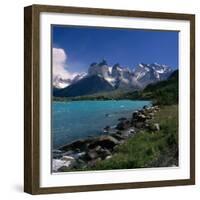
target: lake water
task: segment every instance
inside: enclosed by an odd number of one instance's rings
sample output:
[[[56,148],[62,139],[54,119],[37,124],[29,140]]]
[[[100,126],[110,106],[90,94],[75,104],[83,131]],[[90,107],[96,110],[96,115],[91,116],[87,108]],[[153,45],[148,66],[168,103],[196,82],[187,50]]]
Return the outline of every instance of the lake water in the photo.
[[[118,122],[118,118],[125,117],[130,118],[134,110],[141,109],[145,105],[150,106],[152,102],[148,101],[139,101],[123,100],[95,101],[82,101],[60,102],[52,102],[52,131],[53,147],[54,149],[78,139],[86,138],[90,136],[95,136],[103,134],[103,129],[107,126],[115,126]]]

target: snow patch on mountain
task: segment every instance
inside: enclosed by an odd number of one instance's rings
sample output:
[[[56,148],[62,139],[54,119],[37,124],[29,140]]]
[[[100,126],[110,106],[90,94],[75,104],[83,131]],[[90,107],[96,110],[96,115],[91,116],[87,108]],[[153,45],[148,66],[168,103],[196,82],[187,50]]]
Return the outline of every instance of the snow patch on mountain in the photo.
[[[70,80],[72,79],[65,79],[58,75],[56,76],[54,76],[53,79],[53,86],[56,88],[64,88],[70,85],[72,81]]]
[[[113,86],[115,86],[116,81],[115,78],[111,77],[112,76],[108,76],[103,78]]]
[[[59,75],[53,77],[53,87],[60,89],[63,88],[68,87],[68,86],[77,82],[87,76],[87,73],[81,73],[79,74],[75,74],[69,78],[66,79],[62,77]]]

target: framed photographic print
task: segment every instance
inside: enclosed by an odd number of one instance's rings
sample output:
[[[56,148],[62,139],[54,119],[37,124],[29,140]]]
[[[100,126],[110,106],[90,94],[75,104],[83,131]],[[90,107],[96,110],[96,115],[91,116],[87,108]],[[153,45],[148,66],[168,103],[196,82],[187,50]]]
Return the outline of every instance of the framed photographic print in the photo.
[[[24,141],[24,191],[32,194],[71,192],[165,186],[190,185],[195,183],[195,16],[190,14],[150,12],[54,6],[42,5],[33,5],[25,8],[24,57],[25,64],[24,69],[25,80],[24,87],[25,94]]]

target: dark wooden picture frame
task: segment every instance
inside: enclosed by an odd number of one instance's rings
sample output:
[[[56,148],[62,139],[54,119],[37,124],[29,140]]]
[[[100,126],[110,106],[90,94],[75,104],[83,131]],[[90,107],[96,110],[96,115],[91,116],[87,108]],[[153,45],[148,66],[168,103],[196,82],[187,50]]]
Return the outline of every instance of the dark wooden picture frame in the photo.
[[[61,193],[66,192],[75,192],[92,191],[105,190],[120,189],[137,188],[158,187],[165,186],[188,185],[195,184],[195,16],[190,14],[163,13],[159,12],[151,12],[118,10],[89,8],[71,7],[40,5],[33,5],[24,8],[24,96],[24,171],[24,191],[31,194]],[[46,188],[40,187],[40,81],[39,77],[40,73],[40,54],[39,50],[40,32],[40,12],[63,13],[68,13],[93,15],[110,16],[133,17],[145,18],[162,19],[186,20],[190,22],[190,98],[190,179],[174,180],[153,181],[147,182],[117,183],[109,184],[72,186],[60,187],[48,187]]]

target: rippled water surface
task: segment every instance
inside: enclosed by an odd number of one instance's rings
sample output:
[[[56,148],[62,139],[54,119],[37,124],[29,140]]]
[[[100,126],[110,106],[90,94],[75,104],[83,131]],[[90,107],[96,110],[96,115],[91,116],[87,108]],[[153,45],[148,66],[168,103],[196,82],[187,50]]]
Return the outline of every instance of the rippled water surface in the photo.
[[[91,136],[95,136],[103,134],[103,129],[107,126],[113,126],[117,124],[119,118],[124,117],[131,117],[133,111],[141,108],[145,105],[151,105],[151,101],[141,101],[121,100],[115,101],[117,100],[111,100],[107,101],[82,101],[60,102],[52,102],[52,134],[53,149],[63,145],[71,142],[78,139],[85,138]]]

